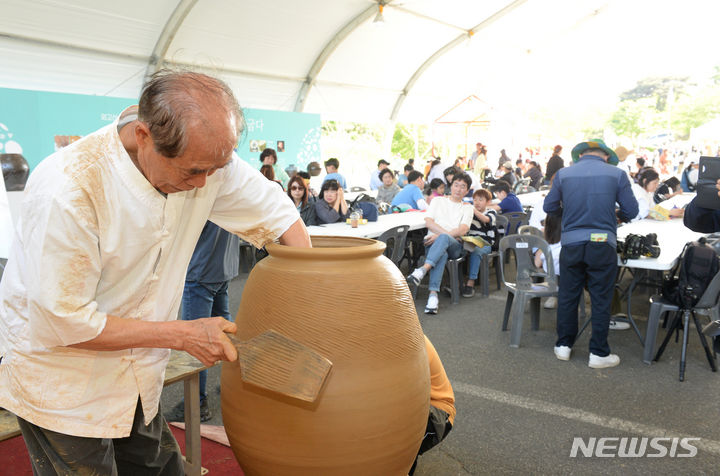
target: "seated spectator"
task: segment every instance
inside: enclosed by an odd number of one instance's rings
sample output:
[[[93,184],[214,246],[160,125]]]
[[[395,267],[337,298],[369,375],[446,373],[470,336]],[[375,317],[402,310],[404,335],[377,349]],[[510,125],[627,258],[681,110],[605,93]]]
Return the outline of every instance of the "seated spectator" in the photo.
[[[382,182],[382,186],[378,190],[376,200],[378,203],[382,202],[390,204],[394,198],[401,190],[401,189],[394,180],[393,172],[390,168],[386,168],[380,172],[380,179]]]
[[[267,148],[262,151],[260,156],[260,160],[263,165],[271,165],[273,169],[274,175],[275,178],[271,180],[277,180],[280,182],[284,189],[287,185],[289,178],[288,174],[277,164],[277,155],[275,150],[271,148]]]
[[[471,178],[465,173],[460,173],[455,178],[451,186],[451,195],[447,197],[438,197],[433,200],[428,210],[425,220],[428,231],[424,241],[426,252],[426,260],[422,267],[416,268],[407,278],[409,285],[417,287],[425,275],[429,272],[430,278],[429,288],[430,293],[425,310],[425,314],[438,314],[438,294],[445,265],[447,259],[455,259],[461,256],[463,249],[460,238],[468,232],[473,216],[473,210],[472,206],[463,202],[463,198],[472,184]]]
[[[310,193],[305,181],[299,174],[292,177],[289,182],[287,194],[293,202],[306,226],[318,225],[315,209],[315,200]]]
[[[444,196],[446,189],[449,190],[450,188],[446,186],[442,179],[436,178],[431,181],[429,185],[430,191],[428,198],[428,204],[431,203],[432,199],[439,196]]]
[[[382,180],[380,176],[380,173],[387,168],[390,164],[385,159],[380,159],[377,164],[377,169],[371,173],[370,186],[370,190],[378,190],[382,185]]]
[[[712,233],[720,231],[720,210],[702,208],[696,204],[697,196],[686,207],[683,221],[685,226],[693,231],[701,233]],[[720,179],[715,183],[718,190],[718,196],[720,196]]]
[[[482,256],[490,253],[495,242],[497,233],[496,224],[497,211],[486,207],[492,200],[492,194],[487,189],[478,189],[473,194],[473,217],[468,235],[480,238],[485,242],[484,246],[465,242],[465,249],[470,248],[470,253],[468,269],[468,279],[462,290],[462,295],[467,298],[474,296],[475,291],[474,288],[476,279],[477,281]]]
[[[454,394],[452,387],[438,354],[432,343],[425,335],[425,343],[430,369],[430,406],[427,427],[417,456],[407,476],[413,476],[417,463],[417,457],[439,444],[449,433],[452,429],[456,412]]]
[[[502,180],[498,180],[491,188],[492,193],[500,200],[499,204],[490,204],[487,206],[503,214],[513,212],[524,212],[523,208],[519,200],[516,195],[512,193],[510,184]]]
[[[450,190],[449,185],[452,183],[453,177],[462,171],[457,168],[457,167],[453,166],[443,169],[443,180],[447,186],[445,191],[446,195],[450,195]]]
[[[515,175],[513,172],[512,162],[508,161],[499,166],[496,172],[495,177],[489,176],[485,176],[485,182],[492,183],[496,183],[501,180],[505,181],[507,183],[512,187],[515,183]]]
[[[275,179],[275,176],[273,166],[268,164],[264,164],[260,169],[261,174],[263,174],[267,179],[276,183],[284,190],[283,186],[281,182]]]
[[[331,158],[324,162],[326,170],[326,175],[323,180],[323,182],[330,180],[336,180],[343,189],[347,189],[346,179],[338,172],[339,166],[339,160],[336,158]]]
[[[400,188],[404,188],[406,184],[407,186],[408,180],[408,174],[412,171],[414,170],[413,166],[407,163],[404,167],[403,173],[398,175],[398,179],[397,182]]]
[[[523,176],[523,177],[531,179],[530,186],[537,190],[538,190],[543,180],[543,175],[539,165],[536,161],[531,161],[529,166]]]
[[[322,224],[340,222],[346,220],[349,215],[349,208],[347,203],[344,198],[344,191],[337,180],[331,179],[323,182],[318,200],[315,203],[315,208],[318,224]]]
[[[653,197],[655,203],[657,204],[669,199],[675,196],[683,193],[680,181],[674,176],[669,178],[660,184],[656,190]]]
[[[561,233],[561,223],[562,219],[561,215],[547,215],[544,227],[544,236],[546,241],[549,245],[550,252],[552,256],[554,270],[559,282],[560,269]],[[547,265],[545,255],[539,248],[535,253],[534,258],[535,267],[541,268],[547,273]],[[549,297],[544,304],[544,309],[554,309],[557,305],[557,301],[556,297]]]
[[[424,187],[424,180],[421,172],[414,170],[408,174],[408,183],[400,192],[396,194],[391,203],[391,206],[408,206],[412,209],[421,210],[426,210],[428,205],[422,194],[422,190]]]
[[[655,214],[651,212],[655,206],[654,194],[659,184],[659,174],[653,168],[647,168],[639,172],[637,176],[638,183],[632,184],[632,191],[638,203],[639,212],[635,219],[638,220],[648,217],[655,218]],[[684,210],[675,208],[668,211],[670,218],[682,217]]]
[[[681,187],[684,192],[695,192],[699,171],[699,163],[691,161],[687,168],[686,167],[681,176]]]

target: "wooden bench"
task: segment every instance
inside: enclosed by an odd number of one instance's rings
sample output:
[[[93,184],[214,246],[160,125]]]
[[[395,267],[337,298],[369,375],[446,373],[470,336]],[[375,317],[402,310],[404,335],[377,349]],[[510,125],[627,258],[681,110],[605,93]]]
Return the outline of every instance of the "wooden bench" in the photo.
[[[165,374],[164,386],[182,381],[184,385],[185,419],[186,430],[185,435],[186,452],[185,459],[185,475],[196,476],[201,475],[201,452],[200,419],[199,384],[199,372],[207,368],[199,361],[185,352],[172,350]],[[20,434],[16,416],[3,408],[0,412],[0,441],[14,437]]]

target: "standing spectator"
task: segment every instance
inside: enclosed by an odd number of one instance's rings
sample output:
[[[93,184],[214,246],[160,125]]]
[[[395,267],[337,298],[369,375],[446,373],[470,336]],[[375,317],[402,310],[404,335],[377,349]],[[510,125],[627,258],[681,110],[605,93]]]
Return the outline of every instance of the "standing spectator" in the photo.
[[[311,195],[304,179],[297,175],[290,179],[287,192],[297,209],[302,219],[306,226],[310,226],[317,225],[317,220],[315,208],[315,198]]]
[[[436,158],[436,159],[432,161],[430,170],[426,177],[426,181],[430,181],[435,178],[439,178],[444,180],[443,167],[440,156]]]
[[[560,269],[557,320],[558,337],[554,350],[556,357],[561,360],[569,360],[578,330],[578,306],[586,284],[590,293],[592,306],[592,333],[589,346],[590,354],[588,365],[592,368],[614,367],[620,363],[620,358],[615,354],[611,354],[607,340],[610,322],[610,310],[617,270],[616,236],[617,222],[615,203],[620,205],[619,218],[627,222],[638,214],[638,206],[626,174],[615,166],[618,162],[616,154],[599,139],[577,144],[572,151],[574,166],[558,170],[553,181],[553,186],[544,201],[544,210],[549,214],[562,214]]]
[[[263,150],[260,156],[260,160],[263,165],[268,165],[272,166],[275,178],[272,180],[278,180],[281,184],[284,189],[287,185],[289,178],[288,174],[277,164],[277,155],[275,150],[271,148],[267,148]]]
[[[486,148],[482,143],[478,142],[476,145],[476,150],[472,154],[470,159],[469,168],[474,171],[476,175],[480,176],[482,171],[486,168]]]
[[[336,158],[331,158],[324,162],[326,170],[326,175],[323,180],[323,182],[330,180],[336,180],[342,189],[347,189],[346,179],[338,172],[339,166],[339,160]]]
[[[408,174],[414,170],[412,164],[411,166],[408,162],[404,167],[403,173],[398,175],[398,184],[400,188],[404,188],[407,185],[408,181]]]
[[[523,212],[523,208],[521,203],[515,194],[511,190],[510,184],[503,180],[499,180],[496,184],[491,187],[491,192],[501,201],[497,204],[489,204],[488,207],[502,213],[519,212]]]
[[[228,284],[239,274],[239,237],[230,233],[211,222],[207,221],[200,235],[187,270],[182,300],[181,316],[183,320],[193,320],[209,316],[220,316],[230,321],[234,321],[229,309]],[[208,401],[207,386],[207,370],[202,370],[199,375],[200,418],[203,423],[212,418]],[[169,421],[184,421],[184,400],[181,400],[172,411]]]
[[[428,231],[424,241],[426,249],[426,260],[422,267],[416,268],[407,278],[409,284],[416,287],[429,271],[430,277],[429,289],[430,293],[425,310],[425,314],[438,314],[438,294],[445,265],[448,258],[453,259],[459,258],[463,250],[460,238],[468,232],[473,216],[472,206],[462,201],[472,183],[471,178],[465,173],[460,173],[454,179],[451,186],[451,195],[447,197],[438,197],[433,200],[428,210],[425,220]]]
[[[380,172],[380,178],[382,182],[382,186],[378,190],[376,200],[378,203],[383,202],[388,204],[392,203],[394,198],[402,189],[395,183],[392,169],[386,168]]]
[[[497,230],[496,225],[497,212],[486,206],[491,202],[492,197],[489,191],[485,189],[478,189],[473,194],[473,217],[468,235],[480,238],[485,242],[484,246],[467,243],[472,249],[469,259],[468,272],[468,279],[462,290],[463,297],[473,297],[475,292],[474,286],[478,276],[481,262],[482,256],[490,253],[495,242]]]
[[[562,151],[562,145],[556,145],[553,150],[553,154],[548,161],[546,170],[545,181],[546,184],[549,184],[556,172],[564,167],[564,162],[560,155]]]
[[[407,206],[412,209],[421,210],[426,210],[428,205],[422,194],[425,183],[421,172],[414,170],[408,174],[408,184],[397,194],[396,194],[391,203],[391,206]]]
[[[318,224],[333,223],[343,221],[349,216],[349,208],[344,196],[344,192],[338,181],[334,179],[323,181],[319,197],[315,204],[315,208]]]
[[[384,170],[387,169],[390,164],[385,159],[380,159],[377,164],[377,169],[371,173],[370,186],[370,190],[378,190],[382,185],[382,181],[380,177],[380,173]]]

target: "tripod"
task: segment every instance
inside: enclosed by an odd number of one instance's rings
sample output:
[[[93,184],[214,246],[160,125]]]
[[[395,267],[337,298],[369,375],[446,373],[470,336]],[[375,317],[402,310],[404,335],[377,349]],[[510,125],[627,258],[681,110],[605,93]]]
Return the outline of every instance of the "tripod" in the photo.
[[[683,333],[683,338],[679,371],[679,380],[684,381],[685,368],[690,316],[692,316],[694,323],[707,357],[708,361],[713,372],[717,371],[715,360],[711,352],[706,339],[701,330],[702,329],[693,309],[683,309],[675,313],[674,319],[668,328],[667,334],[653,360],[658,361],[674,332],[676,332],[676,343],[677,341],[677,335],[682,327]]]

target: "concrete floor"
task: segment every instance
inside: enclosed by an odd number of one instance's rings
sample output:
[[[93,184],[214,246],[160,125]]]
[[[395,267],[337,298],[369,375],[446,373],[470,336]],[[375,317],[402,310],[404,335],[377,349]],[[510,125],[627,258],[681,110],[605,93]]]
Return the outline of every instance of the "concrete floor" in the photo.
[[[421,288],[416,302],[421,325],[438,350],[455,391],[458,412],[453,430],[444,442],[421,457],[415,474],[421,476],[496,474],[719,474],[720,466],[720,375],[711,372],[695,331],[690,336],[685,383],[677,381],[680,344],[671,343],[660,361],[649,366],[642,363],[642,347],[632,330],[610,332],[610,346],[623,359],[619,367],[596,371],[587,367],[589,331],[582,335],[569,362],[558,361],[553,355],[555,310],[543,310],[539,331],[531,331],[527,313],[520,349],[509,348],[509,333],[500,331],[506,291],[493,291],[488,299],[478,295],[452,306],[449,297],[441,297],[439,314],[434,316],[422,314],[428,290]],[[688,443],[698,448],[695,457],[582,457],[570,458],[573,437],[591,438],[650,437],[697,437]],[[210,370],[209,387],[213,417],[210,423],[220,425],[219,366]],[[173,385],[164,390],[162,401],[165,411],[176,404],[182,396],[182,385]],[[637,293],[634,304],[640,328],[644,333],[647,311],[647,294]],[[231,285],[231,310],[237,309],[246,275],[241,275]],[[671,441],[661,441],[661,445],[671,449]],[[688,453],[681,446],[676,455]],[[657,450],[648,447],[647,453],[657,454]],[[661,329],[659,339],[666,334]]]

